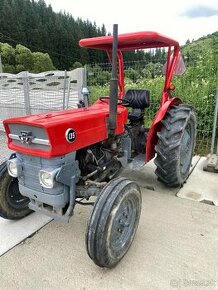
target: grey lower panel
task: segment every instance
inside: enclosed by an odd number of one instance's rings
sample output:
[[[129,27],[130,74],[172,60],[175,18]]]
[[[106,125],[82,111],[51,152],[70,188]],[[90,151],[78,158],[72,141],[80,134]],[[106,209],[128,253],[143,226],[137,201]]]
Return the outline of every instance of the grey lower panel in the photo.
[[[18,158],[22,165],[22,175],[18,178],[19,180],[19,184],[24,186],[37,192],[48,193],[46,194],[53,195],[58,195],[65,191],[64,190],[64,184],[60,183],[55,183],[55,186],[52,188],[44,188],[40,183],[39,178],[39,174],[40,170],[51,170],[51,171],[62,167],[65,163],[66,156],[62,156],[53,158],[48,158],[48,159],[35,156],[22,154],[20,153],[16,153],[17,158]]]
[[[61,208],[65,207],[65,206],[69,201],[69,194],[65,186],[65,192],[62,192],[64,193],[54,195],[36,191],[32,189],[26,187],[19,183],[19,189],[22,195],[26,196],[37,201],[50,205],[54,207]]]
[[[31,201],[29,204],[29,208],[34,211],[39,212],[48,216],[54,219],[55,220],[65,224],[69,222],[70,216],[63,215],[63,214],[62,210],[57,210],[54,208],[49,208],[51,209],[42,206],[35,201]]]

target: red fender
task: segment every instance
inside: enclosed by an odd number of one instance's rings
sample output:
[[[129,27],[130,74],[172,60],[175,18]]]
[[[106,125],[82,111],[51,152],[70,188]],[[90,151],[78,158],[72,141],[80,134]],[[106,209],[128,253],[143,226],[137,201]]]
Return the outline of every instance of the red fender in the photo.
[[[172,98],[165,102],[157,112],[150,128],[148,133],[146,145],[146,162],[147,162],[152,159],[155,155],[155,145],[156,145],[158,140],[157,133],[159,131],[160,131],[162,125],[161,122],[164,118],[166,113],[171,105],[177,105],[183,102],[178,98]]]

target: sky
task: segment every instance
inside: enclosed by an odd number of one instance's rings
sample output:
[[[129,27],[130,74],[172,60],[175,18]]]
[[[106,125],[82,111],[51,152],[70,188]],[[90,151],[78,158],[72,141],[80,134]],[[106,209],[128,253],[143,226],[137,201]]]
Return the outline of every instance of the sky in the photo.
[[[92,22],[95,22],[100,27],[105,24],[107,32],[112,32],[113,24],[117,23],[119,33],[124,33],[142,31],[154,31],[175,39],[181,44],[185,44],[188,39],[190,40],[197,39],[208,34],[218,31],[218,0],[158,0],[128,0],[112,0],[108,1],[100,0],[79,0],[75,1],[65,0],[45,0],[46,4],[50,4],[55,12],[64,11],[69,13],[76,19],[78,16],[84,20],[88,19]]]

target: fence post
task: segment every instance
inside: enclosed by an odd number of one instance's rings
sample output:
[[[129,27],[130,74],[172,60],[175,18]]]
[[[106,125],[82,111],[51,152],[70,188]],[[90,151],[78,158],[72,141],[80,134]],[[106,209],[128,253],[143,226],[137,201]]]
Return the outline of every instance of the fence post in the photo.
[[[78,68],[76,69],[77,79],[77,88],[79,100],[83,100],[83,96],[81,91],[83,87],[84,83],[84,68]]]
[[[64,81],[63,96],[63,111],[66,107],[66,90],[67,76],[67,72],[65,69],[64,74]]]
[[[67,83],[67,93],[66,104],[65,108],[68,109],[69,108],[69,104],[70,92],[71,87],[69,86],[71,86],[70,77],[66,80],[69,80],[65,83]]]
[[[83,87],[87,87],[87,65],[84,65],[83,78]]]
[[[28,115],[32,114],[31,113],[30,99],[29,88],[29,83],[28,72],[26,71],[25,70],[22,74],[23,87],[24,93],[24,101],[26,113]]]
[[[215,153],[214,150],[216,139],[217,124],[218,114],[218,90],[217,90],[215,102],[214,120],[213,127],[212,137],[211,146],[211,154],[214,154]],[[216,153],[218,156],[218,142],[217,140],[217,146]]]

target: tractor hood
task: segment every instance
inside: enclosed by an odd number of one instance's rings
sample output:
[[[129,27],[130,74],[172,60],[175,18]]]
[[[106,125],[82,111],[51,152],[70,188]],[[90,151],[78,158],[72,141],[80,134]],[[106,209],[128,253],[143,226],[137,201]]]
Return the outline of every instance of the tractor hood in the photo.
[[[11,150],[22,153],[47,158],[64,155],[77,150],[107,139],[108,135],[107,127],[107,123],[109,115],[109,105],[98,100],[95,104],[87,108],[74,109],[35,115],[31,115],[27,116],[8,119],[3,121],[8,139],[8,146]],[[127,123],[127,109],[122,106],[118,106],[117,121],[116,134],[120,134],[124,132],[124,124]]]

